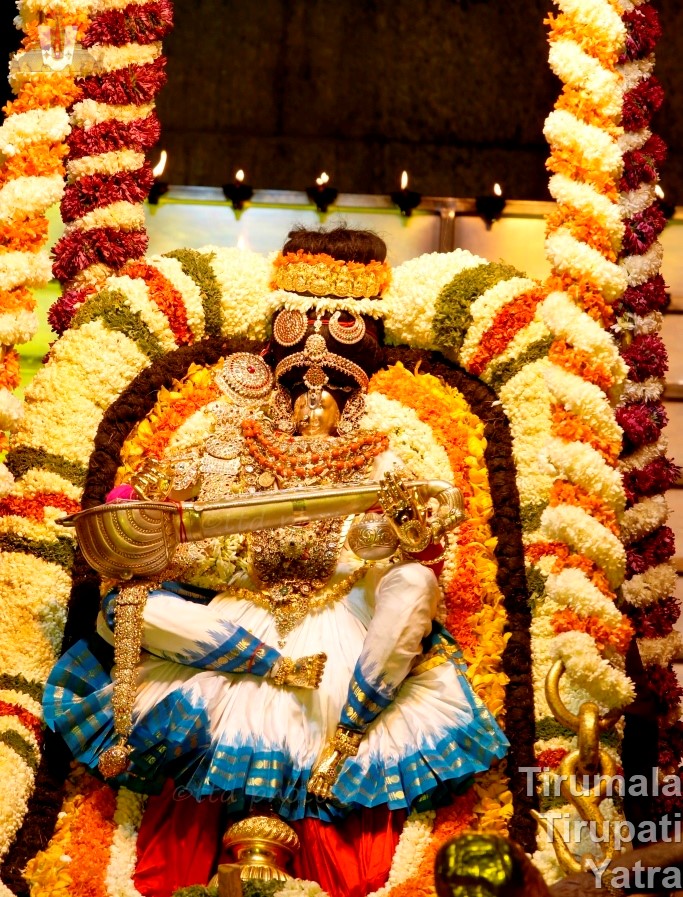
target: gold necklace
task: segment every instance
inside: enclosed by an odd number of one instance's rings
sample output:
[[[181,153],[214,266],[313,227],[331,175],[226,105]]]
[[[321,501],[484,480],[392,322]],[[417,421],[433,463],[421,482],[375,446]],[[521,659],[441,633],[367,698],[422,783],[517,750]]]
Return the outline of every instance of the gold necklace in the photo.
[[[316,591],[308,583],[297,580],[285,581],[271,587],[256,591],[245,588],[228,589],[225,593],[227,597],[247,600],[256,605],[265,609],[274,617],[279,638],[278,646],[283,647],[287,635],[308,615],[344,598],[354,586],[365,574],[370,564],[365,563],[342,580],[334,585],[326,586]]]

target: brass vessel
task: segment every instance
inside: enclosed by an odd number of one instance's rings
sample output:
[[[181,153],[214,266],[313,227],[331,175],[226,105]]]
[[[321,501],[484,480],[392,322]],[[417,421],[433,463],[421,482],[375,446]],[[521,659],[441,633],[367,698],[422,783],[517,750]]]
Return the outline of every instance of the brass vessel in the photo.
[[[252,816],[235,823],[228,828],[223,837],[223,847],[235,855],[235,863],[241,867],[240,876],[242,880],[256,879],[266,881],[274,880],[283,881],[292,878],[285,870],[300,846],[298,837],[292,828],[276,816]]]

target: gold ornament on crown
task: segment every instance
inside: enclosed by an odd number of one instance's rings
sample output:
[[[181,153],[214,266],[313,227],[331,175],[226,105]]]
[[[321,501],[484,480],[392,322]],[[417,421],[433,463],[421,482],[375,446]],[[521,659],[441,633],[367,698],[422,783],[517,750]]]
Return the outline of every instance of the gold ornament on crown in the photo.
[[[296,253],[279,254],[274,261],[274,268],[271,288],[292,292],[310,294],[314,296],[333,296],[341,298],[379,298],[391,281],[390,269],[386,262],[372,261],[366,264],[358,262],[338,260],[324,253],[310,254],[300,250]]]

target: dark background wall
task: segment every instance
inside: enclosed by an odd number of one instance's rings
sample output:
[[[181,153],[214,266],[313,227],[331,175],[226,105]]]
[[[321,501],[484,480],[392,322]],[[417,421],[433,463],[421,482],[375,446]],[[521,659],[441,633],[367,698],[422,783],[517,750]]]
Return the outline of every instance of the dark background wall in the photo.
[[[395,188],[402,169],[409,170],[412,186],[427,195],[472,196],[489,190],[499,180],[510,198],[547,199],[546,146],[541,127],[558,94],[559,84],[548,68],[545,19],[552,0],[282,0],[176,0],[176,28],[167,43],[169,82],[158,101],[163,129],[162,145],[169,151],[168,181],[176,184],[221,185],[242,167],[254,187],[303,189],[324,169],[340,191],[384,194]],[[666,107],[657,119],[657,129],[670,145],[670,157],[662,173],[667,196],[683,205],[683,4],[678,0],[658,0],[665,32],[657,51],[657,72],[667,92]],[[0,0],[0,9],[8,8],[0,29],[6,46],[16,39],[9,27],[14,8],[10,0]]]

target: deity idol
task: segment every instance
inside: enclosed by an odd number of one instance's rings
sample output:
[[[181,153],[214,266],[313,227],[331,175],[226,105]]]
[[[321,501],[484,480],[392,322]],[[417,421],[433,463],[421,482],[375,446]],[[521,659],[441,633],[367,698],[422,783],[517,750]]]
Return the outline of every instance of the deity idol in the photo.
[[[216,501],[247,494],[267,500],[291,488],[317,490],[379,482],[377,507],[364,517],[334,516],[264,530],[255,517],[247,528],[243,568],[216,593],[182,581],[198,544],[180,544],[163,581],[117,585],[104,599],[98,623],[98,638],[115,647],[116,667],[105,670],[92,643],[79,642],[61,658],[49,678],[44,701],[46,722],[63,736],[76,759],[129,787],[161,794],[150,799],[140,835],[137,886],[141,893],[161,897],[179,885],[193,883],[190,872],[167,875],[169,849],[210,841],[206,813],[225,816],[227,845],[243,843],[259,829],[288,853],[299,838],[303,846],[292,862],[297,876],[316,879],[333,894],[364,894],[385,882],[398,825],[407,812],[441,802],[506,753],[508,741],[466,681],[457,645],[436,619],[441,594],[437,580],[444,537],[462,518],[458,491],[445,489],[434,504],[389,449],[386,435],[364,426],[364,400],[370,376],[383,365],[381,323],[348,309],[334,311],[334,297],[378,297],[386,278],[385,247],[374,235],[344,230],[328,234],[292,232],[278,272],[284,288],[311,299],[309,309],[283,308],[274,315],[271,344],[260,353],[235,352],[214,368],[214,380],[221,394],[210,409],[216,423],[209,438],[196,451],[167,459],[167,485],[159,495],[163,477],[147,469],[111,498]],[[344,876],[327,871],[344,861]]]

